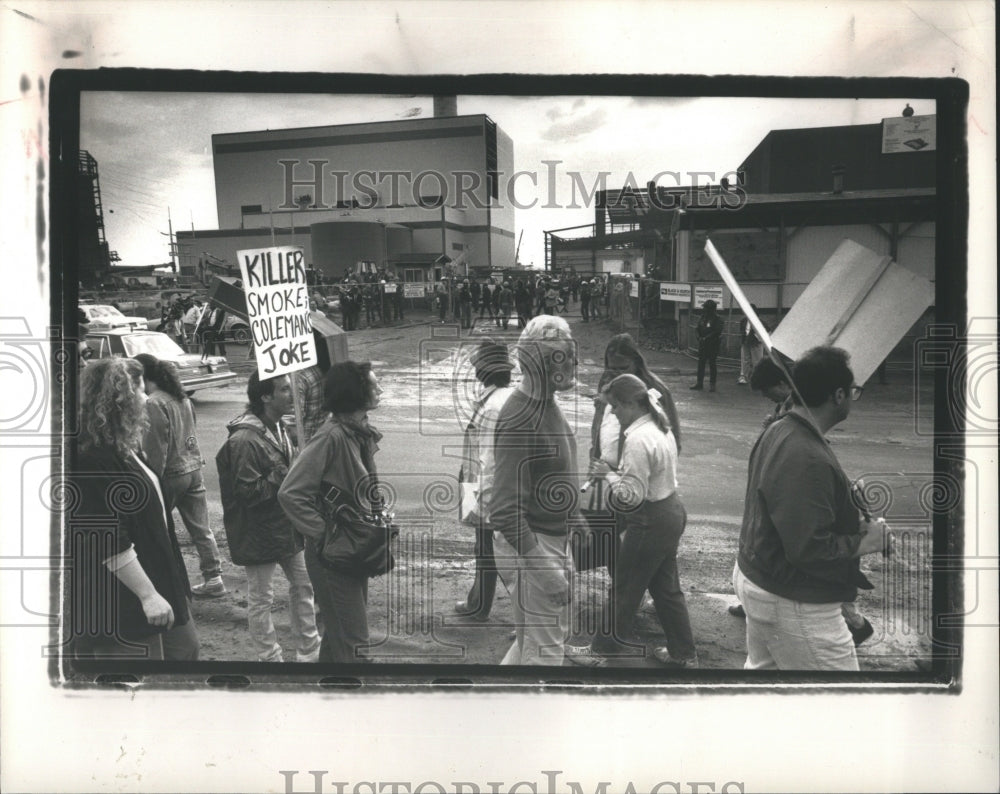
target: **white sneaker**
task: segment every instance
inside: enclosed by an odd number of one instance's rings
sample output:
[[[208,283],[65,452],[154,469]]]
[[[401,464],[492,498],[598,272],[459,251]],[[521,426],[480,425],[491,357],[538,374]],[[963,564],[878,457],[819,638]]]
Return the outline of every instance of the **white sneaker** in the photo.
[[[198,598],[215,598],[220,597],[226,594],[226,588],[220,575],[206,580],[200,584],[192,586],[191,590],[193,595]]]
[[[303,654],[296,652],[295,662],[300,663],[314,663],[319,662],[320,648],[319,646],[312,652],[308,654]]]

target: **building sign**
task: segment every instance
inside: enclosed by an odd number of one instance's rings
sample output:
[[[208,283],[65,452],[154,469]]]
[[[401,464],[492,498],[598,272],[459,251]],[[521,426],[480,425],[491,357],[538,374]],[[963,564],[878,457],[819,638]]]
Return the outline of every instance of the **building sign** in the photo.
[[[686,283],[660,282],[659,288],[661,301],[687,302],[691,302],[691,285]]]
[[[423,298],[425,294],[425,285],[418,283],[407,283],[403,285],[404,298],[411,299],[416,299]]]
[[[915,116],[909,117],[897,117],[883,119],[882,134],[882,154],[903,153],[918,151],[936,151],[936,115]]]
[[[694,308],[702,308],[705,302],[712,299],[720,309],[721,308],[724,295],[724,290],[723,286],[716,286],[694,285],[693,290],[694,295],[693,304]]]
[[[275,247],[237,251],[237,256],[247,303],[247,315],[255,348],[260,379],[270,378],[307,368],[318,362],[310,314],[303,248],[294,246]]]

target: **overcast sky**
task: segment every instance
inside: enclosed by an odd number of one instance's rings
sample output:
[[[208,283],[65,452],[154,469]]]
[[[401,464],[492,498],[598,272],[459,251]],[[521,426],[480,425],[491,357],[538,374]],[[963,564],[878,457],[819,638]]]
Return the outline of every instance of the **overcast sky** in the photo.
[[[522,263],[544,266],[544,231],[593,222],[593,207],[545,209],[547,168],[543,161],[557,160],[557,204],[570,204],[571,181],[566,172],[578,172],[589,190],[600,171],[610,172],[608,187],[621,186],[631,172],[639,186],[661,171],[681,171],[683,184],[689,183],[688,171],[714,171],[716,183],[728,171],[734,170],[771,129],[876,123],[885,117],[899,115],[908,101],[918,115],[935,113],[934,101],[905,98],[872,100],[816,99],[559,96],[525,97],[493,96],[459,96],[458,114],[487,113],[513,140],[515,169],[540,173],[536,190],[526,178],[518,181],[517,202],[527,205],[537,198],[536,208],[515,210],[515,235],[524,233],[520,256]],[[81,146],[98,160],[107,240],[126,266],[167,262],[168,206],[175,230],[218,229],[211,152],[211,135],[216,133],[392,120],[433,115],[431,96],[297,95],[157,93],[101,93],[85,93],[81,103]]]

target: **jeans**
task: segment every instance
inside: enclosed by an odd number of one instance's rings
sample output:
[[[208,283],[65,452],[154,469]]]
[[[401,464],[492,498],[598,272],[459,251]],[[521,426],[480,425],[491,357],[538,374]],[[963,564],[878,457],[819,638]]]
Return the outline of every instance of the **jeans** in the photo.
[[[498,531],[494,536],[494,546],[497,566],[504,581],[512,584],[511,593],[512,606],[517,637],[501,662],[502,665],[538,665],[561,666],[564,659],[564,647],[569,634],[569,595],[572,561],[568,553],[566,536],[556,537],[535,533],[538,546],[526,555],[519,555]]]
[[[282,649],[278,643],[271,613],[274,597],[272,582],[275,569],[280,565],[289,583],[289,600],[290,622],[296,645],[297,659],[314,656],[320,644],[316,623],[313,588],[305,564],[304,553],[300,551],[277,562],[245,566],[248,582],[248,611],[250,635],[259,661],[274,662],[284,661]]]
[[[355,663],[368,661],[366,653],[370,643],[367,617],[368,577],[358,577],[331,570],[320,561],[313,540],[306,539],[305,562],[313,585],[324,628],[319,657],[320,662]]]
[[[476,529],[475,551],[476,571],[473,583],[466,598],[466,605],[476,616],[486,618],[490,613],[494,599],[498,576],[494,552],[493,531],[491,527],[481,520]]]
[[[746,639],[748,655],[743,669],[784,670],[860,670],[851,634],[842,614],[842,603],[810,603],[795,601],[771,593],[757,586],[745,577],[737,564],[733,573],[734,588],[746,613]]]
[[[162,480],[161,485],[168,514],[176,507],[197,550],[202,574],[206,580],[221,575],[221,559],[214,535],[209,525],[206,494],[202,471],[199,469],[186,474],[166,477]]]
[[[740,377],[745,380],[749,381],[753,370],[762,358],[763,352],[763,347],[761,343],[751,344],[744,343],[741,344],[741,370]]]
[[[626,529],[616,556],[614,577],[609,600],[610,625],[613,631],[612,636],[600,635],[594,639],[593,648],[607,655],[641,655],[645,651],[641,645],[635,645],[629,652],[629,644],[632,640],[634,618],[647,589],[652,597],[658,619],[663,630],[670,656],[678,660],[694,658],[696,651],[686,601],[680,585],[677,561],[679,542],[686,526],[686,512],[678,496],[674,494],[658,502],[645,502],[635,511],[625,515]]]

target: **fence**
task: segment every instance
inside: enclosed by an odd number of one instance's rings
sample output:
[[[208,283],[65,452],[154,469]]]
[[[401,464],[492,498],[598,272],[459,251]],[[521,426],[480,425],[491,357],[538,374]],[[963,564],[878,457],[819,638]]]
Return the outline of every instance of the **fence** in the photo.
[[[701,313],[688,302],[660,301],[660,280],[636,277],[626,274],[613,274],[609,276],[605,297],[607,316],[617,332],[628,332],[638,339],[640,335],[654,335],[692,355],[697,355],[697,327]],[[805,283],[750,283],[742,285],[748,299],[760,308],[758,315],[769,330],[776,328],[794,300],[809,286]],[[724,324],[719,356],[720,363],[739,366],[743,313],[727,288],[717,310]],[[896,346],[885,362],[890,369],[911,372],[914,365],[914,346],[917,340],[924,338],[926,325],[933,320],[933,310],[929,310],[911,329]],[[717,282],[703,285],[716,288],[721,285]]]

